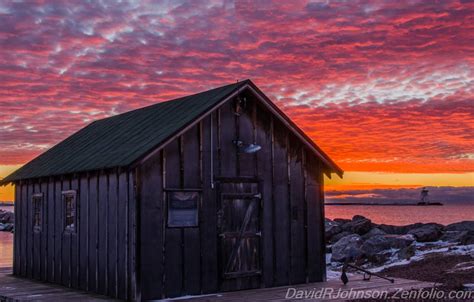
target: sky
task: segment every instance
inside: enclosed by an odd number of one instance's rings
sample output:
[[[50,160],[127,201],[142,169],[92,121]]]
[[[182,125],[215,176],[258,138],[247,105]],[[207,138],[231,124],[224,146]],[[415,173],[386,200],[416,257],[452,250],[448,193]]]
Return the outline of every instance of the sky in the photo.
[[[328,190],[365,190],[425,186],[474,187],[474,1],[462,1],[183,1],[0,1],[0,178],[4,176],[94,120],[158,102],[249,78],[304,130],[324,150],[345,170],[345,178],[327,180]],[[11,200],[11,188],[0,188],[0,200]]]

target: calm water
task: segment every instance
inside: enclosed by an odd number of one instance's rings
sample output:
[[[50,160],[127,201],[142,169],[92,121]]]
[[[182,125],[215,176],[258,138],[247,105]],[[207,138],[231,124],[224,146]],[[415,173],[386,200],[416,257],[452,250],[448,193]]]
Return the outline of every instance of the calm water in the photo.
[[[422,206],[369,206],[365,205],[343,206],[325,206],[325,211],[326,217],[331,219],[338,218],[351,218],[355,215],[361,215],[371,219],[374,223],[398,225],[404,225],[419,222],[425,223],[430,222],[436,222],[444,225],[465,220],[474,220],[474,204],[453,204],[449,205],[420,207]]]
[[[11,267],[12,263],[13,255],[12,257],[13,249],[13,234],[9,232],[0,232],[0,267]]]
[[[9,232],[4,232],[0,231],[0,267],[10,267],[12,266],[13,258],[13,234]],[[0,209],[8,211],[13,212],[13,206],[0,206]]]

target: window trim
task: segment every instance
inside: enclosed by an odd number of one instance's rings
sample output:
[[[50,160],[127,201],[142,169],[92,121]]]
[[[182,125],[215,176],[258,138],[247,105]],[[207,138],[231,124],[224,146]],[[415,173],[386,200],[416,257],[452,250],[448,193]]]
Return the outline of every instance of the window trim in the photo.
[[[166,196],[166,227],[169,228],[173,228],[177,229],[184,228],[199,228],[200,226],[200,211],[202,195],[202,189],[185,189],[167,188],[166,190],[165,188]],[[171,197],[170,199],[171,194],[176,193],[181,193],[197,193],[196,218],[196,224],[194,225],[187,225],[189,226],[181,225],[170,225],[169,216]]]
[[[44,193],[42,192],[38,192],[40,193],[34,193],[32,196],[32,224],[34,233],[40,233],[42,230],[43,218],[42,220],[43,213]],[[39,211],[39,222],[37,225],[36,220],[36,212],[37,208]],[[36,203],[40,203],[38,208]]]
[[[75,190],[66,190],[61,192],[62,198],[62,203],[63,215],[62,214],[63,221],[63,233],[66,234],[72,234],[76,233],[77,229],[77,191]],[[66,224],[67,210],[66,201],[65,197],[69,195],[73,197],[73,208],[74,212],[73,221],[73,226],[69,225]]]

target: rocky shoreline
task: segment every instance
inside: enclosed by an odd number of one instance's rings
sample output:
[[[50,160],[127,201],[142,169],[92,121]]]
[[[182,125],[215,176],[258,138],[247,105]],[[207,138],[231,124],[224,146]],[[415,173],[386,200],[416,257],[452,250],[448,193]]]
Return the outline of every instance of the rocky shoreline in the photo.
[[[444,286],[451,289],[468,289],[474,282],[474,221],[465,221],[444,225],[433,223],[418,223],[402,226],[376,224],[366,217],[356,215],[351,220],[343,219],[325,220],[325,237],[327,245],[327,268],[329,278],[339,278],[342,265],[346,261],[373,272],[380,272],[385,275],[395,277],[400,277],[431,281],[435,280]],[[450,263],[445,267],[437,266],[437,263]],[[451,276],[443,279],[439,276]],[[439,272],[442,267],[444,272]]]
[[[15,218],[14,213],[0,209],[0,231],[9,232],[14,232],[14,228]]]

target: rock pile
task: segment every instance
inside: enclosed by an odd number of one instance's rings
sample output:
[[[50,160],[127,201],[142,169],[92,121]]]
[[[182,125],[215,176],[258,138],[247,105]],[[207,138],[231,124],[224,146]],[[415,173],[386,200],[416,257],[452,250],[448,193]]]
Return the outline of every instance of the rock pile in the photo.
[[[0,210],[0,231],[4,231],[11,232],[14,230],[14,224],[15,220],[14,213],[2,210]]]
[[[379,225],[374,223],[369,219],[359,215],[355,215],[352,220],[344,219],[325,220],[325,238],[327,243],[328,251],[332,253],[331,257],[331,261],[336,262],[353,261],[351,262],[368,262],[378,265],[385,263],[391,257],[395,256],[399,259],[409,259],[415,254],[417,242],[421,243],[442,241],[456,243],[463,245],[474,244],[474,221],[465,221],[444,226],[440,224],[432,223],[419,223],[403,226],[397,226],[381,224]]]

